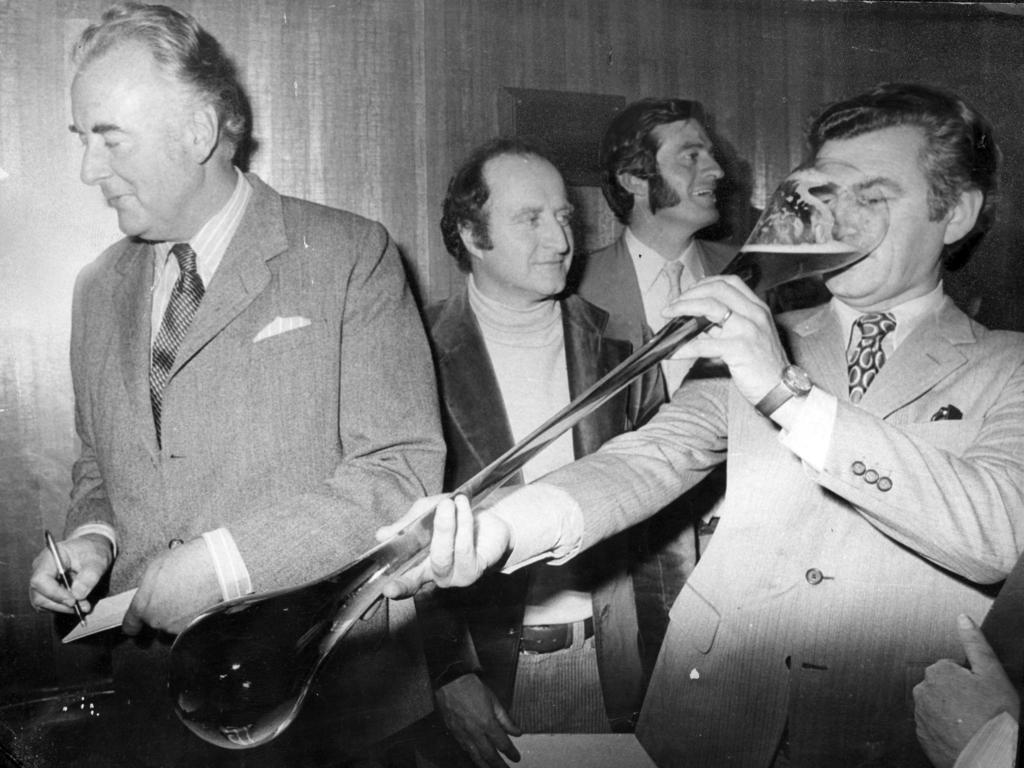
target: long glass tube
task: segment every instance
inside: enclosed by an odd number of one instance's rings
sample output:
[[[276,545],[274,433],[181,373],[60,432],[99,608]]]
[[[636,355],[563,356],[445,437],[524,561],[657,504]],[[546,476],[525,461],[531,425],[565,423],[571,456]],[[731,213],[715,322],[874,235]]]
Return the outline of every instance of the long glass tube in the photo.
[[[385,583],[426,558],[434,512],[427,512],[386,542],[381,543],[338,571],[306,585],[241,598],[218,606],[197,617],[178,637],[172,648],[169,687],[178,716],[196,735],[223,748],[242,749],[261,745],[277,737],[297,716],[324,661],[356,622],[380,600]],[[780,189],[752,237],[722,273],[739,276],[759,296],[782,283],[835,271],[853,264],[879,243],[887,227],[887,211],[874,200],[858,200],[851,207],[833,184],[810,186],[806,178],[792,176]],[[670,320],[653,338],[524,439],[454,491],[478,503],[550,443],[629,384],[710,326],[708,319],[681,317]],[[862,235],[857,246],[834,234],[857,218],[874,223],[857,222]],[[789,243],[795,236],[818,238],[808,243]],[[821,217],[834,216],[823,229]],[[853,214],[839,216],[846,206]],[[787,241],[778,243],[780,231]]]

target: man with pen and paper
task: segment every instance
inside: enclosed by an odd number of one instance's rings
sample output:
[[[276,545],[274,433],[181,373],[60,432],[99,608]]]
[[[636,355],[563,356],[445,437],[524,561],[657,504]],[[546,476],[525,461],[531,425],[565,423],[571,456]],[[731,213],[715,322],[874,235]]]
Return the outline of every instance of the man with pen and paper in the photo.
[[[242,173],[252,129],[248,106],[237,72],[219,43],[194,18],[167,7],[127,2],[113,6],[77,40],[71,90],[72,132],[82,144],[81,180],[101,190],[126,236],[84,269],[77,280],[72,315],[71,363],[80,450],[60,553],[74,577],[70,592],[61,586],[51,553],[44,550],[34,562],[29,594],[35,609],[70,614],[76,601],[87,614],[107,584],[112,595],[137,589],[124,616],[123,634],[111,635],[115,688],[132,702],[95,747],[110,765],[328,765],[375,750],[374,743],[429,712],[431,701],[408,605],[403,624],[389,605],[364,618],[353,631],[362,649],[324,678],[316,739],[302,738],[302,722],[273,746],[241,755],[206,745],[177,722],[165,692],[169,641],[197,614],[229,598],[296,585],[326,575],[372,544],[368,532],[425,491],[439,488],[444,455],[429,349],[396,247],[382,226],[350,213],[280,195],[253,174]],[[383,669],[394,676],[387,690],[374,685]],[[393,641],[404,630],[411,638],[407,646]]]
[[[560,562],[644,517],[727,459],[728,485],[715,537],[672,608],[670,624],[640,717],[636,735],[655,761],[662,766],[929,766],[915,735],[911,689],[936,659],[963,654],[952,616],[984,614],[993,599],[990,585],[1004,579],[1024,547],[1024,337],[987,329],[965,316],[942,291],[942,267],[958,265],[992,222],[998,150],[985,117],[956,95],[920,84],[886,84],[830,106],[811,125],[808,141],[810,162],[848,165],[849,183],[886,200],[890,220],[885,238],[862,260],[825,278],[833,298],[827,305],[775,317],[740,279],[716,277],[700,282],[672,305],[671,314],[706,317],[717,325],[678,351],[682,356],[721,358],[730,377],[686,383],[650,423],[501,500],[472,519],[463,499],[439,504],[430,559],[388,589],[391,596],[413,590],[421,580],[464,585],[498,562],[507,571],[542,558]],[[410,516],[438,502],[429,498],[414,505]]]

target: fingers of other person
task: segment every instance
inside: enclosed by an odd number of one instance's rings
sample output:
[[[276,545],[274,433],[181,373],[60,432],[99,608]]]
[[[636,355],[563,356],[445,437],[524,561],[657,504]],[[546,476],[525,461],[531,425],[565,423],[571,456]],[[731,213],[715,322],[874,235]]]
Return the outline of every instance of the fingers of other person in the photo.
[[[92,608],[86,599],[109,568],[113,561],[113,548],[109,540],[102,536],[91,534],[58,542],[57,547],[71,576],[72,582],[71,591],[65,589],[59,580],[56,563],[48,549],[44,548],[33,561],[30,582],[30,601],[35,610],[44,610],[62,613],[72,613],[74,602],[78,599],[80,608],[86,613]]]
[[[403,516],[394,522],[378,529],[375,534],[377,542],[383,542],[393,537],[411,525],[418,519],[435,508],[441,500],[447,498],[447,494],[438,494],[417,499]]]
[[[1020,703],[1016,690],[991,646],[978,626],[969,616],[962,614],[958,618],[958,631],[971,672],[975,677],[982,696],[990,702],[991,707],[1005,708],[1014,718],[1019,720]]]
[[[381,528],[377,534],[378,540],[385,541],[407,528],[425,514],[433,510],[431,537],[425,558],[383,586],[382,592],[385,597],[399,599],[412,596],[425,584],[435,582],[440,586],[445,586],[451,575],[454,559],[456,513],[455,502],[448,495],[436,495],[417,500],[406,514],[392,525]]]
[[[426,559],[388,582],[382,589],[384,596],[394,599],[411,596],[422,586],[431,581],[442,587],[467,586],[479,579],[481,575],[507,555],[510,544],[510,531],[504,521],[486,511],[475,515],[466,496],[459,495],[453,498],[439,497],[434,511],[432,533]]]
[[[449,731],[478,768],[506,768],[502,755],[515,762],[520,761],[520,755],[509,737],[521,735],[521,731],[490,689],[474,674],[466,674],[436,690],[435,696],[440,713]]]
[[[468,499],[461,494],[440,503],[435,514],[435,527],[430,549],[431,567],[436,583],[443,587],[470,585],[507,554],[510,533],[502,520],[488,513],[474,514]]]
[[[454,498],[456,514],[456,521],[453,544],[453,558],[450,564],[450,584],[458,586],[464,586],[476,581],[486,567],[479,559],[477,549],[477,529],[475,517],[468,500],[465,496],[459,495]],[[437,563],[435,559],[434,567],[437,574]],[[436,558],[432,547],[432,559]],[[443,554],[447,555],[446,548]]]
[[[923,681],[914,688],[915,714],[918,737],[922,747],[936,766],[952,766],[960,753],[979,729],[992,718],[1004,710],[1016,716],[1019,711],[1017,694],[980,630],[969,617],[962,615],[958,619],[958,631],[971,668],[967,668],[951,659],[941,659],[926,669]]]
[[[936,662],[927,668],[924,680],[913,689],[916,730],[919,742],[935,768],[951,768],[977,728],[965,723],[962,710],[962,703],[955,693],[964,683],[970,672],[949,658]]]
[[[429,559],[424,559],[398,576],[391,579],[382,586],[382,593],[384,597],[391,599],[402,599],[412,597],[425,585],[434,581],[430,566]]]
[[[1004,674],[1001,665],[992,648],[976,623],[968,615],[962,614],[958,616],[957,624],[958,632],[970,669],[978,674],[989,674],[993,672]]]

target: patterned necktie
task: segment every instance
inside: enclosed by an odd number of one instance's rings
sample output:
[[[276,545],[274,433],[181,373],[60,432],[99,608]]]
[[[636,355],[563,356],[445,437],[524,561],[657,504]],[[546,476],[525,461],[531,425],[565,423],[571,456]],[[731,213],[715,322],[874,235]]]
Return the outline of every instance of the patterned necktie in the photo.
[[[883,339],[896,328],[896,321],[890,313],[867,313],[858,318],[855,324],[861,334],[859,343],[850,347],[848,354],[848,373],[850,398],[853,403],[859,403],[884,363],[886,358],[882,346]]]
[[[679,297],[681,293],[680,284],[680,280],[684,267],[680,259],[670,261],[666,261],[663,270],[667,278],[669,287],[668,291],[666,304],[670,303]]]
[[[150,395],[158,443],[160,443],[162,394],[177,352],[205,292],[203,284],[196,268],[196,254],[186,242],[172,246],[171,252],[179,262],[180,274],[174,286],[159,330],[153,344],[150,377]]]

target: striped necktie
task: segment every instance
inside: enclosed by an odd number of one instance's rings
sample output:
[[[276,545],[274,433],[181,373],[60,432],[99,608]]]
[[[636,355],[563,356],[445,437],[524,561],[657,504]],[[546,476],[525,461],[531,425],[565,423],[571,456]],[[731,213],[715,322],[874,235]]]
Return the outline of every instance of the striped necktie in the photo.
[[[848,373],[850,400],[854,403],[859,403],[884,363],[886,358],[882,345],[883,338],[897,328],[895,320],[891,313],[868,313],[859,317],[855,323],[861,334],[859,343],[850,347],[848,354]]]
[[[196,267],[196,254],[187,243],[178,243],[172,247],[171,252],[178,261],[180,273],[173,289],[152,349],[150,377],[150,395],[158,443],[160,442],[162,397],[177,352],[205,292],[203,284]]]

